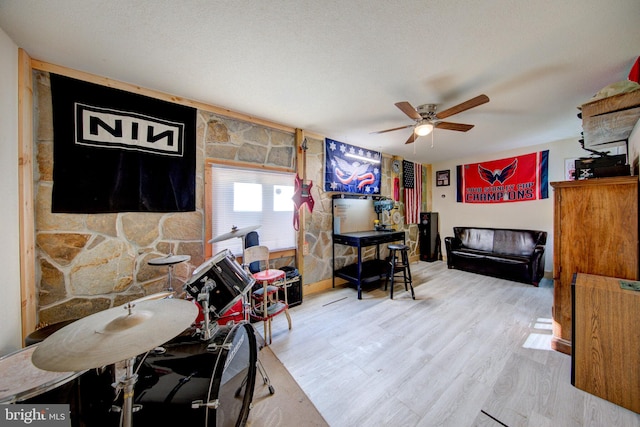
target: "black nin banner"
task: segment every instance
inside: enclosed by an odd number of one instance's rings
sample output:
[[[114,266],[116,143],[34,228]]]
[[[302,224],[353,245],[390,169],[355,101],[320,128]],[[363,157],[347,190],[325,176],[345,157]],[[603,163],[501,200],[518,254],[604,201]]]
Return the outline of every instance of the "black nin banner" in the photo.
[[[52,212],[57,213],[168,212],[195,211],[195,159],[196,109],[58,75],[51,74],[54,138],[54,150]]]

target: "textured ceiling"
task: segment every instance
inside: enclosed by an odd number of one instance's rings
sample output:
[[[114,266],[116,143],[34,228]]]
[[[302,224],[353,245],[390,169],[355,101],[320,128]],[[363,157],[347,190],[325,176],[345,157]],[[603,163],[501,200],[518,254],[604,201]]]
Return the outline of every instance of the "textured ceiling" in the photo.
[[[19,47],[23,48],[34,58],[203,102],[321,134],[337,140],[426,163],[484,155],[498,151],[572,138],[578,143],[581,127],[576,108],[604,86],[626,78],[631,66],[640,53],[640,0],[561,0],[516,1],[436,0],[357,1],[349,0],[229,1],[85,0],[0,0],[0,26]],[[371,132],[413,123],[393,103],[406,100],[415,106],[437,102],[440,111],[484,92],[492,101],[446,120],[477,125],[467,133],[436,129],[431,149],[431,136],[421,137],[415,145],[404,145],[411,132],[410,128],[380,135]]]

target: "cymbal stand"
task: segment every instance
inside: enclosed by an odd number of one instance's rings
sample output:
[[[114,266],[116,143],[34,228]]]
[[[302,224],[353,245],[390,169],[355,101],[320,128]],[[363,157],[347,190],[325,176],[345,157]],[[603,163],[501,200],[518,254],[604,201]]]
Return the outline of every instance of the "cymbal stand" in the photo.
[[[133,401],[134,391],[134,386],[137,381],[137,374],[135,374],[133,369],[136,358],[132,358],[125,361],[125,375],[117,382],[117,390],[124,390],[123,397],[123,404],[121,412],[120,423],[120,427],[132,427],[132,415],[135,409],[136,411],[139,407],[134,409]]]
[[[173,265],[174,266],[173,264],[169,264],[168,267],[168,291],[172,294],[168,297],[172,299],[174,290],[172,287]],[[172,253],[169,253],[168,257],[172,256]]]

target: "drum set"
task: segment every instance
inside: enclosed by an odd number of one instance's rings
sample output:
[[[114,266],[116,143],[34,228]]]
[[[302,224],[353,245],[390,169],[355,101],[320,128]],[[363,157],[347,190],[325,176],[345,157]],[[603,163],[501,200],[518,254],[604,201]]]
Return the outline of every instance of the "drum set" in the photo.
[[[249,321],[247,294],[255,283],[253,277],[241,267],[229,250],[224,250],[196,268],[184,286],[185,299],[175,298],[169,275],[169,291],[144,297],[72,322],[67,321],[35,332],[36,343],[16,352],[0,358],[0,403],[69,404],[72,426],[106,427],[139,425],[241,426],[246,423],[251,405],[258,370],[272,395],[274,390],[266,373],[258,360],[259,336]],[[238,321],[225,319],[229,311],[239,304],[242,308],[242,316]],[[169,254],[164,263],[159,257],[153,265],[171,265],[185,260]]]

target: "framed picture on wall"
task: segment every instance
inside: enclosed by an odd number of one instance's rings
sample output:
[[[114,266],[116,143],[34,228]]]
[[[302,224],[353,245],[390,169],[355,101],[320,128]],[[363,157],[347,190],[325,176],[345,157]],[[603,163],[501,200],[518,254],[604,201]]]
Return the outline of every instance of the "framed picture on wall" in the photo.
[[[442,171],[437,171],[436,174],[436,186],[440,187],[441,186],[449,186],[450,184],[450,170],[444,170]]]

